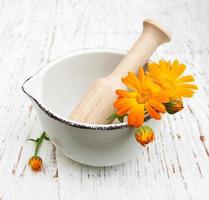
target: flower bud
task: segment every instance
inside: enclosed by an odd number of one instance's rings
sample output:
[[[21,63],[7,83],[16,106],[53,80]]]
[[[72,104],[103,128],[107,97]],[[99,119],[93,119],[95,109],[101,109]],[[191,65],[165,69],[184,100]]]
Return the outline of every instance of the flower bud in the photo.
[[[166,111],[170,114],[174,114],[178,112],[183,109],[183,102],[181,100],[175,99],[171,99],[171,101],[167,103],[165,103],[165,105]]]
[[[40,171],[42,167],[42,159],[38,156],[34,156],[30,158],[29,163],[30,166],[33,171]]]
[[[142,126],[138,128],[136,134],[135,132],[135,137],[137,141],[138,142],[142,145],[144,146],[149,143],[153,141],[155,137],[154,134],[153,130],[150,127],[146,126]]]

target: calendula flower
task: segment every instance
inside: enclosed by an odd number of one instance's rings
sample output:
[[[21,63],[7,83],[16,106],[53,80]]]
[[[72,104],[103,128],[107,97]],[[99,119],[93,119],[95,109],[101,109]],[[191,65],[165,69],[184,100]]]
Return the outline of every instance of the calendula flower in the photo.
[[[31,141],[35,142],[36,147],[35,150],[34,156],[33,156],[29,159],[29,163],[28,163],[33,171],[40,171],[42,167],[42,160],[38,155],[38,153],[40,146],[45,138],[45,140],[49,140],[49,139],[46,134],[46,132],[43,132],[40,137],[39,137],[36,139],[28,139]]]
[[[142,145],[144,146],[151,142],[153,142],[154,138],[155,138],[153,130],[149,127],[147,126],[143,126],[138,128],[136,134],[135,132],[135,137],[137,141],[138,142]]]
[[[183,102],[181,100],[175,99],[171,99],[169,102],[164,104],[167,112],[170,114],[174,114],[178,112],[183,109]]]
[[[118,96],[117,100],[114,102],[114,106],[117,110],[117,115],[121,116],[128,115],[128,122],[129,126],[139,127],[143,124],[144,120],[144,115],[145,111],[152,117],[159,120],[161,117],[160,113],[165,113],[166,111],[165,107],[162,103],[167,103],[169,100],[164,93],[159,85],[153,82],[150,77],[146,76],[142,67],[140,67],[138,77],[132,72],[129,72],[127,77],[122,78],[122,82],[131,90],[129,91],[117,89],[116,93]]]
[[[29,164],[32,170],[35,171],[40,171],[42,167],[42,159],[38,156],[34,156],[29,159]]]
[[[194,91],[199,88],[195,85],[190,83],[195,81],[192,75],[182,76],[182,75],[186,68],[186,64],[180,64],[178,60],[174,60],[172,64],[169,62],[160,59],[159,63],[151,62],[153,63],[148,63],[148,72],[150,76],[155,82],[159,84],[169,97],[172,98],[180,99],[183,97],[192,97],[194,93]]]

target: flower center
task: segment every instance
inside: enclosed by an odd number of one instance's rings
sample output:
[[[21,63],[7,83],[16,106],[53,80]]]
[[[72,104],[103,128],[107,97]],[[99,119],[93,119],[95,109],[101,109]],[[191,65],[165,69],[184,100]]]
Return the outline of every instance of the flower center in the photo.
[[[138,103],[141,104],[143,104],[147,102],[151,97],[151,92],[148,90],[144,90],[136,97],[138,98],[136,98]]]

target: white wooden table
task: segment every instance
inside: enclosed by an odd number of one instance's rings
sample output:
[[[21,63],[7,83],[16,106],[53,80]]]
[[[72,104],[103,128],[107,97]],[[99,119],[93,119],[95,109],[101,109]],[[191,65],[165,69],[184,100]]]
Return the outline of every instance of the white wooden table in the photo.
[[[44,199],[55,200],[81,200],[108,199],[112,200],[147,199],[209,199],[209,75],[209,0],[177,0],[173,1],[165,0],[80,0],[0,0],[0,7],[0,140],[0,200],[40,200]],[[141,29],[140,24],[144,18],[151,18],[158,19],[172,34],[172,42],[159,48],[152,58],[156,60],[161,58],[172,59],[177,58],[188,65],[188,72],[194,75],[200,88],[194,98],[186,101],[185,110],[174,116],[165,117],[160,131],[156,136],[155,142],[144,149],[137,158],[118,166],[103,168],[92,168],[74,162],[64,156],[49,142],[45,142],[40,152],[44,162],[44,170],[39,173],[33,173],[26,163],[34,150],[33,144],[25,141],[30,137],[35,138],[43,131],[35,111],[28,100],[21,91],[21,84],[29,76],[35,72],[43,65],[60,55],[73,50],[85,48],[109,48],[128,49],[137,37]]]

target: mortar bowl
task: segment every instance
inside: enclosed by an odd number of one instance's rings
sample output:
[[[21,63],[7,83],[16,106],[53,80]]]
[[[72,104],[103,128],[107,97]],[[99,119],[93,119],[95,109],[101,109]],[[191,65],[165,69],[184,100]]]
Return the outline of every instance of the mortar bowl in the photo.
[[[91,50],[81,50],[67,54],[47,64],[38,72],[26,80],[23,84],[22,89],[25,94],[30,98],[44,129],[52,142],[62,153],[73,160],[86,165],[95,166],[111,166],[119,164],[129,160],[137,155],[141,151],[143,150],[140,144],[136,142],[134,135],[136,129],[128,127],[126,122],[122,123],[102,125],[81,123],[66,118],[89,86],[95,79],[106,76],[112,72],[114,68],[118,65],[121,59],[125,56],[126,52],[121,50],[105,49],[93,49]],[[152,119],[144,124],[151,126],[155,132],[159,129],[160,123]]]

